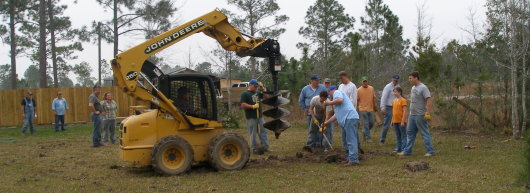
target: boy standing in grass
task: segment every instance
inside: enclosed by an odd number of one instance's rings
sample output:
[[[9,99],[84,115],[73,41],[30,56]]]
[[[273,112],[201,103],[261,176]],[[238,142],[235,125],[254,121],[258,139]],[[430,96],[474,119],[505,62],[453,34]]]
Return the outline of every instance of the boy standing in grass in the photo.
[[[406,133],[407,113],[407,101],[402,95],[402,90],[400,87],[396,87],[393,91],[395,98],[392,103],[392,124],[395,130],[396,136],[396,147],[394,151],[396,153],[402,152],[404,150],[406,143],[407,137]]]

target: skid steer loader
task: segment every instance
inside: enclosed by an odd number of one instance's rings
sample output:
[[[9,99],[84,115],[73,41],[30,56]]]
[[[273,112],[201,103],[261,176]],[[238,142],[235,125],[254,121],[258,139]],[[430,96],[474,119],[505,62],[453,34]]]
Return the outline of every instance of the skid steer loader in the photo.
[[[245,35],[229,24],[226,16],[217,9],[204,15],[152,38],[115,56],[111,63],[112,69],[118,85],[125,92],[141,100],[150,101],[154,108],[148,112],[126,118],[120,125],[120,156],[122,160],[144,166],[152,166],[155,171],[164,174],[180,174],[189,170],[193,163],[209,162],[216,170],[231,170],[243,168],[248,163],[250,152],[247,141],[239,134],[226,131],[218,120],[217,113],[216,96],[213,83],[208,75],[194,74],[183,74],[165,75],[148,58],[158,52],[194,34],[201,32],[214,39],[226,50],[233,51],[240,57],[250,56],[268,58],[273,81],[273,90],[277,92],[277,73],[281,70],[280,61],[280,48],[277,40],[256,38]],[[269,129],[280,133],[288,127],[288,123],[283,120],[270,124]]]

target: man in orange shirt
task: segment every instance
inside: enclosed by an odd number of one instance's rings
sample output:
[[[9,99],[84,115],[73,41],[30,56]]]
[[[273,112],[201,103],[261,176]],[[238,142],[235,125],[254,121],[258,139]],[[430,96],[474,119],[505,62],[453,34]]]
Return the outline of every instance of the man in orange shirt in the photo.
[[[362,80],[362,86],[358,88],[357,93],[357,103],[362,125],[363,125],[363,133],[365,141],[369,143],[371,142],[370,130],[374,125],[374,113],[377,109],[376,104],[375,91],[373,87],[369,85],[368,81],[368,77],[364,76],[361,80]]]

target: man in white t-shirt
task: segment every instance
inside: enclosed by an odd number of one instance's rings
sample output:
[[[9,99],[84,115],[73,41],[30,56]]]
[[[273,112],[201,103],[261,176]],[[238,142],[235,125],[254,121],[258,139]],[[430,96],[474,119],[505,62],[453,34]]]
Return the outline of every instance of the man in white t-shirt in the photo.
[[[357,107],[357,89],[356,85],[352,82],[350,80],[346,72],[345,71],[341,71],[338,75],[339,79],[340,80],[342,84],[339,85],[338,90],[342,91],[350,100],[355,108]]]
[[[316,146],[321,145],[327,148],[330,148],[331,141],[327,142],[323,141],[320,134],[319,127],[324,121],[328,120],[331,116],[327,115],[332,111],[332,106],[325,106],[324,103],[326,101],[330,101],[328,98],[328,91],[322,91],[316,96],[311,99],[310,104],[310,114],[312,118],[311,130],[310,130],[308,138],[317,139]],[[330,136],[328,132],[324,132],[328,140],[330,140]]]

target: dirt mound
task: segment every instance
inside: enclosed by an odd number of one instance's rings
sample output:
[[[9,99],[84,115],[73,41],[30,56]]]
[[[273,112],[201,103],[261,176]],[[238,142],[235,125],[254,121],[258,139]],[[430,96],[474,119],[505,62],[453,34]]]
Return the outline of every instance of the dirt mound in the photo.
[[[404,164],[404,168],[412,172],[415,172],[429,169],[430,168],[428,163],[427,162],[419,161],[411,161],[413,162],[408,162]]]
[[[343,149],[338,149],[311,148],[304,147],[301,152],[296,152],[294,156],[286,156],[270,155],[267,157],[252,159],[249,160],[249,165],[252,166],[270,165],[274,165],[282,163],[341,163],[346,161],[346,155]],[[386,154],[386,153],[378,151],[367,151],[369,152],[360,153],[359,156],[360,160],[365,160],[373,158],[374,156]]]

